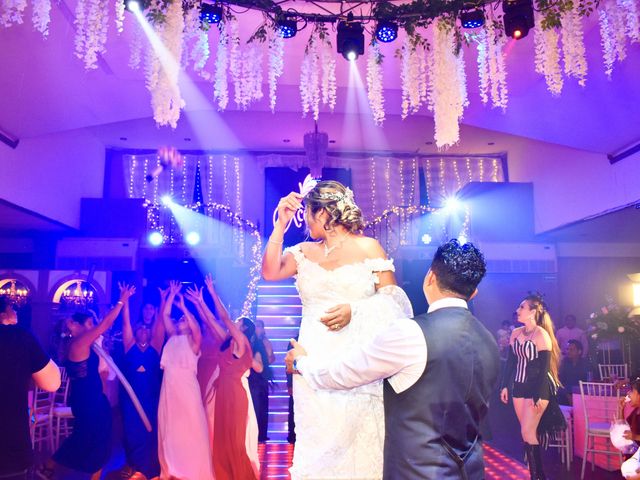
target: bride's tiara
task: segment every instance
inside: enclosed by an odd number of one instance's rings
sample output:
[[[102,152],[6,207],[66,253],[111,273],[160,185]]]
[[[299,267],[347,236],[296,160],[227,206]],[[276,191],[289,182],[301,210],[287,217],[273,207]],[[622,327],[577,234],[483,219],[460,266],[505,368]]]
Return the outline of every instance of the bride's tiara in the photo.
[[[345,192],[324,192],[319,194],[318,197],[325,200],[330,200],[338,202],[338,207],[341,208],[347,205],[354,207],[356,206],[354,200],[354,195],[352,191],[349,187],[346,187]]]

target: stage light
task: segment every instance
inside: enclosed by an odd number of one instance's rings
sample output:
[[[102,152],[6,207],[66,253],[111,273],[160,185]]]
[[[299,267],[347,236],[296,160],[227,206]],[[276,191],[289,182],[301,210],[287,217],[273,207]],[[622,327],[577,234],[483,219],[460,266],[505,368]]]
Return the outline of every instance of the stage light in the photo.
[[[200,236],[197,232],[193,231],[187,234],[185,238],[187,244],[194,246],[200,243]]]
[[[285,18],[283,19],[279,19],[276,23],[278,32],[282,37],[286,39],[295,37],[297,30],[297,23],[295,19],[289,19]]]
[[[218,24],[222,20],[223,14],[223,9],[221,5],[215,4],[202,3],[200,10],[200,19],[204,22],[210,24]]]
[[[166,206],[168,206],[172,204],[173,202],[173,200],[170,195],[165,195],[161,197],[161,203]]]
[[[468,241],[468,239],[465,234],[461,233],[458,237],[458,242],[462,245],[466,244]]]
[[[432,237],[428,234],[423,234],[421,238],[422,243],[426,245],[430,244],[432,241]]]
[[[503,5],[505,34],[517,40],[526,37],[530,29],[534,27],[534,17],[532,0],[504,0]]]
[[[159,246],[163,244],[164,240],[164,238],[161,232],[157,231],[154,231],[149,234],[148,239],[149,244],[153,246]]]
[[[452,213],[461,210],[463,206],[462,202],[456,197],[454,196],[450,197],[445,200],[445,208],[447,212]]]
[[[382,20],[378,22],[375,33],[376,37],[380,42],[387,43],[393,42],[398,36],[398,25],[392,21]]]
[[[346,21],[342,21],[338,24],[337,33],[337,51],[342,54],[344,58],[350,61],[357,60],[358,56],[364,54],[364,28],[362,23],[353,21],[353,14],[349,13]]]
[[[150,0],[124,0],[126,10],[127,10],[133,13],[141,12],[142,11],[149,7]]]
[[[479,9],[463,11],[460,14],[460,19],[462,27],[469,29],[478,28],[484,25],[485,19],[483,10]]]

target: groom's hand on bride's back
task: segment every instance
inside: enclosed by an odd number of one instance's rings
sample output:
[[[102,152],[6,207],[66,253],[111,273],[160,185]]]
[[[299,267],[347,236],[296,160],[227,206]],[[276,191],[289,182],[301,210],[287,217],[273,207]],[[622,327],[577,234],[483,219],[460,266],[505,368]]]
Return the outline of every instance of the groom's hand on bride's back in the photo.
[[[306,356],[307,354],[306,350],[294,339],[290,339],[290,343],[292,347],[287,353],[285,357],[286,372],[290,374],[295,374],[299,372],[294,368],[293,364],[296,359],[301,356]]]

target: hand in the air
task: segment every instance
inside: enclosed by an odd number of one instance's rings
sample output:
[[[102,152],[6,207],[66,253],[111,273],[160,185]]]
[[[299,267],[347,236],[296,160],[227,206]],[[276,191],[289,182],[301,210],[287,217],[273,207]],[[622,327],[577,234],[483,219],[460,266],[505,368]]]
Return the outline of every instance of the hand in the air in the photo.
[[[204,303],[204,300],[202,291],[202,287],[198,288],[197,286],[193,288],[188,288],[185,293],[185,298],[194,304]]]
[[[298,209],[302,207],[302,201],[303,197],[300,193],[292,192],[286,196],[281,198],[278,204],[277,211],[278,216],[277,220],[282,226],[286,226],[293,217]]]
[[[120,299],[123,303],[128,301],[128,300],[135,292],[135,286],[126,284],[127,283],[122,282],[118,282],[118,286],[120,291]]]
[[[174,296],[180,292],[182,287],[182,285],[180,282],[171,280],[169,283],[169,295]]]
[[[327,326],[330,330],[337,331],[342,329],[350,323],[352,313],[350,304],[339,304],[327,310],[326,315],[320,318],[320,321]]]

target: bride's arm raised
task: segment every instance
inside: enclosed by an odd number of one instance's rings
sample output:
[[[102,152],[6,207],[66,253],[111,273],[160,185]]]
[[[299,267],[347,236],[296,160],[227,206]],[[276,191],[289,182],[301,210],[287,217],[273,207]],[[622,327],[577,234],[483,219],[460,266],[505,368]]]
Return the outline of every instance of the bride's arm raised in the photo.
[[[297,211],[302,206],[301,202],[303,197],[298,193],[292,192],[285,197],[281,198],[278,204],[278,217],[273,231],[270,236],[263,256],[262,269],[262,275],[265,280],[279,280],[291,277],[296,273],[296,265],[295,260],[292,255],[282,255],[283,249],[283,240],[286,227]]]

